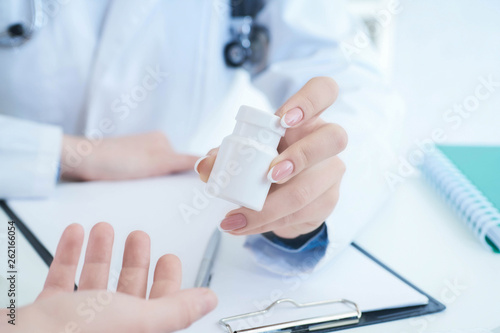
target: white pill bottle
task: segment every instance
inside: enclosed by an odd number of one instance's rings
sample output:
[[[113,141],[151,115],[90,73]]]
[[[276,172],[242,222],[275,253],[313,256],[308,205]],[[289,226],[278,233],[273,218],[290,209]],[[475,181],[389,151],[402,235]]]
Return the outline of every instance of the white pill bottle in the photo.
[[[261,211],[270,188],[271,184],[267,176],[271,162],[278,154],[277,149],[280,139],[285,135],[285,128],[280,125],[280,118],[271,113],[247,106],[241,106],[236,117],[237,122],[232,134],[225,137],[219,149],[217,157],[205,189],[207,195],[221,198],[231,202],[256,211]]]

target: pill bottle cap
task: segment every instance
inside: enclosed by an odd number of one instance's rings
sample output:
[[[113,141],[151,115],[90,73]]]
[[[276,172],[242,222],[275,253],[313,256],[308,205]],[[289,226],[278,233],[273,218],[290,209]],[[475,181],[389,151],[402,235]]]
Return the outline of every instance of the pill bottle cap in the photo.
[[[236,117],[237,122],[242,122],[258,126],[264,128],[273,132],[281,136],[284,136],[286,129],[281,126],[279,117],[269,112],[267,112],[248,106],[244,105],[240,107],[240,108]]]

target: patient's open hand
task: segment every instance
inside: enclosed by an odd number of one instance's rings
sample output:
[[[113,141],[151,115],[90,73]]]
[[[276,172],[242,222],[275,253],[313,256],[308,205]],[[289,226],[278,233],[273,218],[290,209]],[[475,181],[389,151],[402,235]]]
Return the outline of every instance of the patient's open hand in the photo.
[[[100,223],[94,226],[90,234],[78,291],[73,291],[76,271],[84,236],[83,228],[79,225],[73,224],[67,227],[62,236],[42,292],[33,304],[19,309],[15,326],[7,324],[5,319],[0,322],[0,332],[40,332],[44,333],[77,332],[107,333],[112,332],[171,332],[185,328],[214,308],[217,302],[216,296],[210,290],[199,288],[180,291],[181,279],[181,267],[179,259],[173,255],[165,255],[158,260],[154,275],[154,280],[148,300],[146,298],[148,274],[150,258],[150,241],[148,235],[140,231],[132,232],[126,241],[122,268],[116,293],[108,292],[107,288],[113,240],[114,236],[112,227],[106,223]],[[1,318],[6,318],[6,314],[1,314]]]

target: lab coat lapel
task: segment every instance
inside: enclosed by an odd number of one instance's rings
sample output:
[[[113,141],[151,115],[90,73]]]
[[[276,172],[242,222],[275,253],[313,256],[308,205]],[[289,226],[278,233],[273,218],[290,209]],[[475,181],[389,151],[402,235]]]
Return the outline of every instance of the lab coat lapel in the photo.
[[[98,87],[98,81],[104,78],[106,72],[110,67],[117,55],[119,55],[122,49],[135,34],[154,6],[159,0],[115,0],[111,2],[107,17],[103,27],[102,36],[99,44],[98,51],[94,65],[92,76],[92,82],[94,87]]]

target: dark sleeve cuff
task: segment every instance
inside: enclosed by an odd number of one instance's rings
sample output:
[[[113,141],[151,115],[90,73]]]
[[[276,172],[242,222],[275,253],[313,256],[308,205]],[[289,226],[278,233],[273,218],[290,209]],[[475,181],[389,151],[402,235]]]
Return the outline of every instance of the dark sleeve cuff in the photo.
[[[327,240],[326,225],[324,221],[321,226],[309,233],[305,234],[293,239],[282,238],[276,235],[272,232],[263,233],[262,235],[267,239],[273,243],[284,248],[292,250],[296,250],[301,248],[307,243],[311,240],[317,237],[322,238],[321,235],[325,234],[324,235]],[[319,238],[318,241],[321,242]]]
[[[251,235],[246,238],[245,247],[250,250],[257,263],[268,270],[281,275],[293,275],[312,272],[317,264],[325,255],[329,243],[327,227],[325,223],[321,227],[311,233],[302,236],[293,240],[280,238],[273,234],[267,234],[267,237],[262,234]]]

